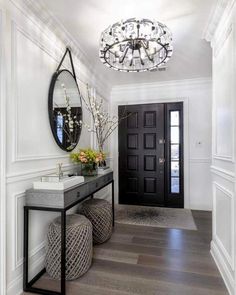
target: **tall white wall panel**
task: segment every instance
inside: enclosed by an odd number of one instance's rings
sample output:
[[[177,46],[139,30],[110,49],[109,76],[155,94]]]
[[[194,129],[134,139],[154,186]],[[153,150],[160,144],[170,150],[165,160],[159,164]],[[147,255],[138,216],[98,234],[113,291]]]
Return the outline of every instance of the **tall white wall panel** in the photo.
[[[236,106],[235,102],[236,94],[236,55],[235,20],[236,15],[235,8],[235,0],[231,1],[225,1],[225,10],[222,12],[222,7],[217,6],[216,14],[211,23],[216,25],[213,35],[212,33],[211,41],[213,52],[213,134],[212,149],[213,153],[212,160],[212,175],[213,205],[213,236],[211,246],[211,252],[223,277],[230,294],[236,294],[235,283],[235,182],[235,129],[235,122]]]

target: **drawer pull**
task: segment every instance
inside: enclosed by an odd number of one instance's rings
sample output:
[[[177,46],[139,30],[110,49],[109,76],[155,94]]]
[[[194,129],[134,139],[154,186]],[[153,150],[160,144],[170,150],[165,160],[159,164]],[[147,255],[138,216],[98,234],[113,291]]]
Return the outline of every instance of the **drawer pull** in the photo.
[[[77,192],[77,198],[81,197],[80,196],[80,192]]]
[[[97,188],[98,187],[98,183],[96,181],[95,187]]]

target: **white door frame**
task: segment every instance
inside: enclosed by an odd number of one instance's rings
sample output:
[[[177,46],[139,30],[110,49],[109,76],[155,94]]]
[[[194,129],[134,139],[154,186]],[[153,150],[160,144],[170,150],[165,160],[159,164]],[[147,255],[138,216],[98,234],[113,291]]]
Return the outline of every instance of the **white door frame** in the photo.
[[[112,102],[111,110],[113,115],[118,116],[118,105],[135,105],[139,104],[160,103],[183,102],[184,126],[184,208],[190,209],[190,187],[189,182],[190,176],[189,161],[190,163],[189,148],[189,97],[176,97],[174,98],[151,99],[139,100],[137,102],[131,101],[116,101]],[[118,183],[118,127],[113,134],[111,141],[111,149],[110,147],[112,158],[112,166],[114,173],[114,179],[116,179],[115,184],[115,202],[118,203],[118,192],[119,188]]]

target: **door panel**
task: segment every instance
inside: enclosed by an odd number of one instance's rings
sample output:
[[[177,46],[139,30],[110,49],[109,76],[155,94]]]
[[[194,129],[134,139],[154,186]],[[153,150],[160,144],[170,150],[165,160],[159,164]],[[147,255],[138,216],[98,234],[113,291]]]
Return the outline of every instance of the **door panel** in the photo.
[[[126,119],[122,121],[119,127],[119,203],[124,204],[149,205],[158,206],[183,207],[183,145],[183,107],[182,103],[170,103],[168,104],[153,104],[139,105],[119,106],[119,115],[127,115]]]
[[[119,127],[119,202],[123,204],[156,205],[164,206],[164,163],[159,163],[159,158],[164,158],[164,146],[163,142],[164,136],[164,104],[149,104],[145,105],[119,106],[119,114],[123,114],[126,113],[128,117],[122,121]]]

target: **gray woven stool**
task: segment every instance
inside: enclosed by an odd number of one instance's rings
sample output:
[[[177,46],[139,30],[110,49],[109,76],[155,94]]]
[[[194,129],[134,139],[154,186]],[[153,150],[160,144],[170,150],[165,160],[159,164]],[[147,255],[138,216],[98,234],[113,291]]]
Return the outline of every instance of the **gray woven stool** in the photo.
[[[91,222],[93,227],[93,242],[96,244],[100,244],[106,241],[111,237],[112,231],[112,207],[110,203],[108,201],[100,199],[90,199],[82,203],[81,209],[81,213],[85,215]]]
[[[66,220],[66,279],[71,280],[75,279],[87,272],[91,265],[92,259],[92,224],[85,216],[81,215],[74,214],[72,215],[67,215]],[[57,217],[49,226],[47,237],[46,256],[45,260],[45,264],[46,270],[49,275],[55,279],[61,279],[61,218]]]

